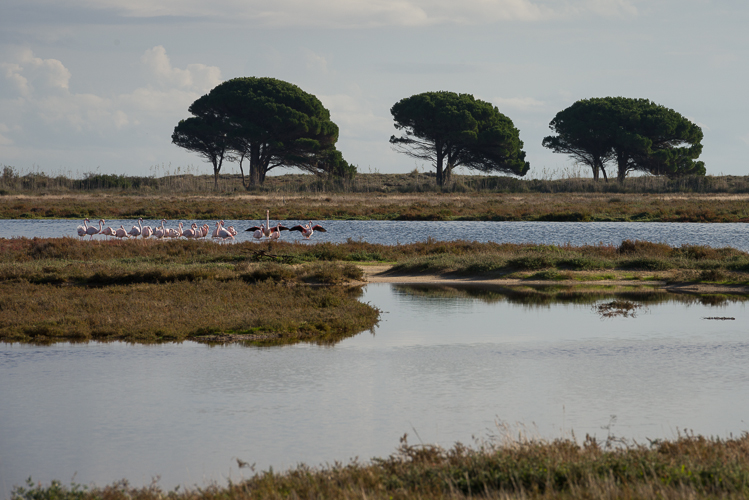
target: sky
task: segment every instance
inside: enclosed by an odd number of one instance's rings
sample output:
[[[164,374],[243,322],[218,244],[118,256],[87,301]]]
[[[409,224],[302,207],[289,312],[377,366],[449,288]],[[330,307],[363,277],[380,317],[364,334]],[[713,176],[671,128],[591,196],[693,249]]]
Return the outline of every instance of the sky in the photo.
[[[433,168],[393,150],[387,140],[396,132],[389,109],[399,100],[421,92],[443,90],[469,94],[495,105],[519,128],[533,177],[546,178],[590,173],[563,155],[551,153],[540,145],[555,114],[582,98],[613,96],[646,98],[677,111],[703,128],[703,159],[709,175],[746,175],[749,144],[749,100],[746,96],[749,77],[749,3],[741,0],[211,0],[0,0],[0,163],[24,172],[36,171],[80,177],[89,173],[160,176],[170,173],[210,174],[211,167],[197,156],[171,144],[171,133],[179,120],[189,117],[188,105],[223,81],[242,76],[273,77],[290,82],[319,97],[341,130],[337,147],[360,172],[402,173]],[[222,171],[239,172],[237,164],[227,164]]]

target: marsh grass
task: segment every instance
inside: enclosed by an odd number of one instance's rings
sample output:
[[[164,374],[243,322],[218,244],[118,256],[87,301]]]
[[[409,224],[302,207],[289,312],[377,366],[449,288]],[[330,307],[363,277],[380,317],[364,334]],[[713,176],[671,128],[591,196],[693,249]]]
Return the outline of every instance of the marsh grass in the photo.
[[[246,335],[249,340],[281,342],[316,339],[322,343],[372,327],[380,314],[375,307],[360,304],[346,286],[360,283],[364,276],[358,264],[366,257],[395,263],[392,273],[429,273],[486,278],[496,277],[556,281],[592,276],[594,280],[610,274],[627,273],[637,280],[693,281],[748,284],[749,254],[734,249],[693,246],[672,247],[655,243],[626,241],[620,245],[570,246],[427,241],[404,245],[387,246],[361,242],[304,244],[277,241],[266,246],[261,259],[253,242],[225,245],[199,241],[82,241],[72,238],[0,239],[0,338],[11,341],[47,342],[61,340],[113,339],[146,342],[216,337],[225,334]]]
[[[274,499],[289,498],[361,499],[452,499],[475,498],[502,499],[592,499],[597,498],[644,499],[746,498],[749,493],[749,438],[746,433],[737,438],[719,439],[681,433],[673,440],[651,440],[647,445],[624,441],[609,435],[603,442],[589,436],[581,443],[573,439],[540,440],[521,437],[487,440],[470,447],[459,443],[448,449],[432,445],[410,445],[404,435],[397,450],[387,458],[374,458],[365,464],[357,460],[314,467],[302,464],[280,473],[272,470],[255,473],[249,479],[223,486],[163,491],[156,483],[144,488],[131,487],[126,480],[103,487],[76,485],[66,487],[56,481],[47,486],[28,481],[27,486],[13,489],[11,500],[164,500]]]
[[[0,218],[12,219],[27,218],[83,219],[135,219],[214,220],[218,219],[255,220],[265,219],[265,210],[269,208],[276,220],[453,220],[490,221],[586,221],[745,222],[749,220],[749,194],[665,193],[621,193],[622,203],[610,203],[608,195],[602,193],[548,192],[363,192],[342,192],[330,193],[267,191],[200,192],[182,195],[168,192],[146,193],[116,190],[110,191],[12,194],[0,195]]]
[[[325,344],[334,342],[373,327],[379,318],[379,310],[358,300],[359,288],[291,286],[270,280],[253,284],[238,280],[226,281],[204,280],[199,282],[184,281],[155,284],[147,283],[90,287],[74,286],[39,285],[26,282],[0,283],[0,339],[13,342],[49,343],[58,341],[121,340],[133,342],[150,342],[196,340],[212,340],[221,335],[233,335],[232,340],[265,341],[275,343],[308,341]]]
[[[483,277],[527,276],[548,270],[578,276],[602,276],[615,272],[636,279],[644,274],[651,277],[656,274],[668,280],[707,281],[742,284],[749,280],[749,253],[735,249],[690,245],[675,247],[660,243],[627,240],[618,245],[547,245],[428,240],[411,244],[385,245],[350,240],[345,243],[324,242],[311,245],[280,241],[260,246],[252,242],[223,245],[202,241],[83,241],[73,238],[0,239],[0,281],[25,280],[36,283],[114,284],[243,279],[251,283],[271,278],[277,281],[314,282],[332,284],[362,279],[356,263],[381,262],[394,264],[391,272],[404,274],[425,273],[452,273],[456,275]],[[322,263],[333,263],[334,267],[324,267]]]
[[[355,285],[362,277],[362,271],[354,264],[296,258],[302,263],[294,265],[256,260],[249,246],[216,244],[209,242],[151,242],[147,241],[109,242],[89,242],[66,238],[38,239],[0,240],[0,340],[45,343],[57,341],[120,340],[144,342],[195,340],[282,343],[301,341],[331,343],[373,327],[379,318],[379,309],[356,300],[361,292]]]

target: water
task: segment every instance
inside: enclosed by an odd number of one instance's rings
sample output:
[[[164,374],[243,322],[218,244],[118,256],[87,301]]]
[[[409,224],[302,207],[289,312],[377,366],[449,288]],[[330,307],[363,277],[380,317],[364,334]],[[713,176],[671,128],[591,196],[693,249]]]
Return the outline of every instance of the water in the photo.
[[[593,245],[601,243],[618,245],[625,239],[668,243],[674,247],[684,244],[707,245],[718,248],[730,246],[749,252],[749,230],[741,223],[713,223],[709,224],[687,223],[558,222],[469,222],[453,221],[449,222],[419,221],[315,221],[327,229],[326,233],[316,232],[309,242],[344,242],[348,239],[384,244],[409,243],[424,241],[429,237],[439,240],[461,240],[487,242]],[[76,228],[83,222],[79,220],[0,220],[0,237],[48,237],[77,236]],[[265,221],[249,221],[227,220],[225,226],[232,225],[239,230],[236,241],[253,241],[252,233],[243,230]],[[117,229],[121,224],[128,230],[134,225],[134,220],[107,220],[107,225]],[[282,232],[282,240],[307,242],[299,232]],[[188,227],[193,222],[214,224],[209,221],[183,220],[184,226]],[[308,221],[281,221],[288,227]],[[157,226],[161,221],[147,220],[144,225]],[[170,221],[164,226],[176,228],[178,221]]]
[[[163,488],[239,480],[248,470],[238,468],[236,459],[279,470],[303,462],[313,465],[360,456],[363,460],[392,453],[405,432],[411,441],[449,445],[499,433],[497,422],[522,426],[528,434],[551,438],[589,433],[604,438],[609,434],[638,439],[675,436],[678,428],[723,437],[749,430],[749,345],[746,303],[738,299],[708,305],[687,297],[648,302],[635,318],[601,319],[590,303],[552,303],[538,306],[528,296],[508,297],[474,288],[452,289],[369,284],[363,299],[386,311],[375,333],[364,332],[330,347],[303,345],[255,349],[238,345],[211,347],[190,342],[148,346],[117,343],[59,344],[48,347],[0,344],[0,490],[4,498],[30,475],[36,480],[105,484],[127,477],[133,485],[147,485],[157,475]],[[727,322],[703,319],[715,316],[736,318]]]

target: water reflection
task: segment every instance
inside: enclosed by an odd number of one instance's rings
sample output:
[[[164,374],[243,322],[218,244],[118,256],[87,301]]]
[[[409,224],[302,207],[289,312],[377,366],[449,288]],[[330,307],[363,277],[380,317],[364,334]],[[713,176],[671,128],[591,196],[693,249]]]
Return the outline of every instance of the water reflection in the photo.
[[[657,287],[639,286],[623,287],[619,285],[611,286],[590,287],[559,285],[529,286],[494,286],[465,284],[455,285],[429,285],[397,284],[393,286],[394,293],[401,295],[404,300],[412,299],[418,301],[447,303],[454,301],[478,300],[487,304],[505,303],[529,306],[547,307],[553,304],[595,304],[605,299],[631,301],[645,305],[652,305],[672,302],[684,304],[700,304],[710,306],[718,306],[749,301],[749,296],[734,294],[696,294],[672,293]]]
[[[669,295],[654,289],[582,291],[555,287],[513,290],[499,288],[369,285],[361,299],[385,311],[375,334],[363,333],[331,346],[301,345],[260,348],[235,345],[212,347],[194,343],[147,345],[108,344],[0,345],[0,497],[32,475],[35,480],[109,483],[125,477],[137,486],[147,484],[157,475],[165,488],[241,477],[236,458],[276,470],[302,462],[312,464],[389,455],[405,431],[424,441],[448,446],[496,431],[496,421],[524,424],[541,436],[613,434],[636,439],[673,437],[678,426],[706,435],[722,436],[747,430],[746,416],[749,412],[749,345],[745,326],[749,318],[744,297]],[[592,305],[617,298],[645,304],[649,311],[636,317],[601,320]],[[735,317],[735,321],[710,321],[704,317]]]

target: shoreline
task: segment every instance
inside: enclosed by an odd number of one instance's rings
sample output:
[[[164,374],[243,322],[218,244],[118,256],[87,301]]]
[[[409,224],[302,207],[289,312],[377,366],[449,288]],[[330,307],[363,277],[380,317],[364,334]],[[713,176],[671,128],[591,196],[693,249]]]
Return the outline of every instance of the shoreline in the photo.
[[[749,295],[749,286],[712,284],[688,282],[680,283],[674,283],[664,280],[639,281],[619,279],[611,280],[540,280],[513,278],[485,278],[478,276],[456,276],[448,273],[444,274],[429,273],[423,274],[398,274],[390,273],[394,266],[388,265],[358,265],[363,270],[365,283],[385,283],[409,285],[477,286],[534,287],[544,286],[591,287],[645,287],[654,288],[674,293],[703,294],[712,294],[721,293]]]

